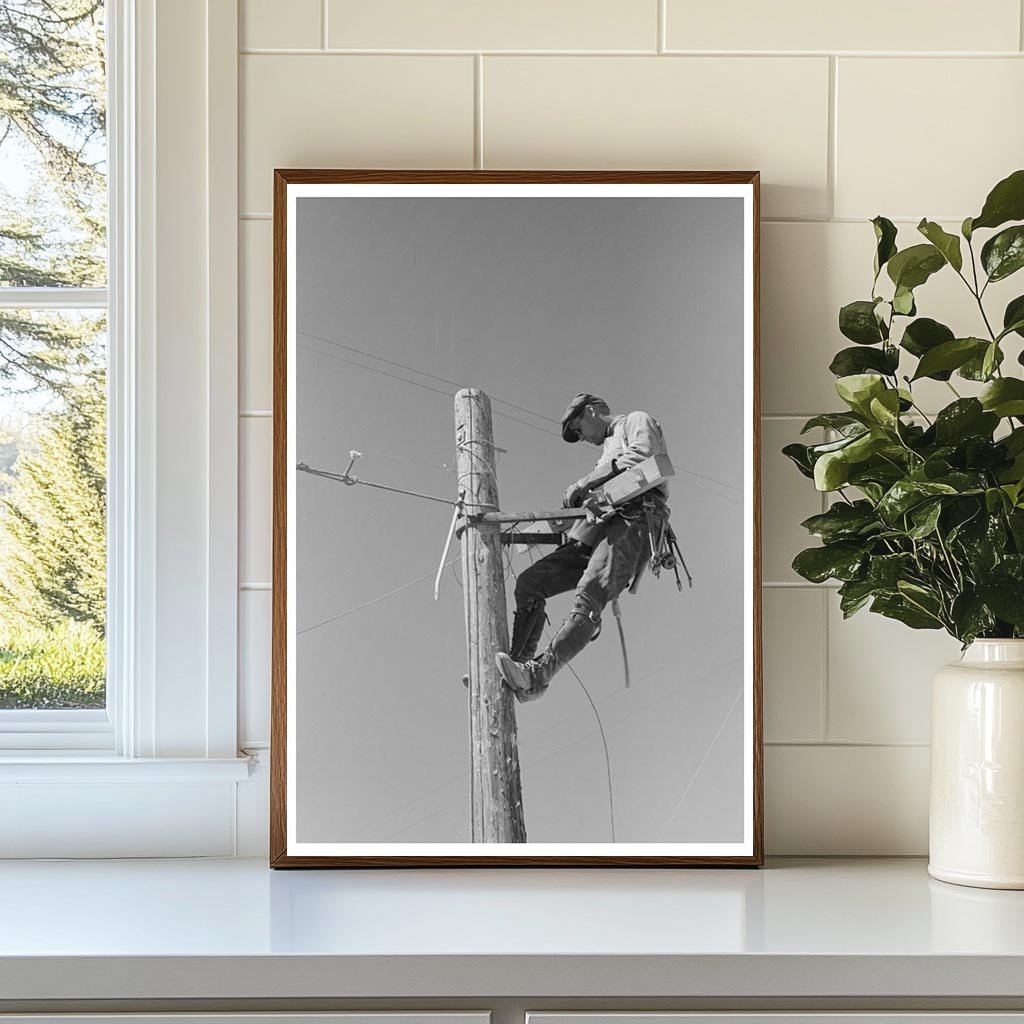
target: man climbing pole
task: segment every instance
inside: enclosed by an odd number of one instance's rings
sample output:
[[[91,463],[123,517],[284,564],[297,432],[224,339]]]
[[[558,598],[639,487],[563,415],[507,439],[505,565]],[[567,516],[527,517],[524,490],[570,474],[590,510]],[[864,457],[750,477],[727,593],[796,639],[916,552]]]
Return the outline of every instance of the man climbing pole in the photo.
[[[602,611],[639,575],[651,555],[652,537],[660,537],[669,514],[667,483],[662,483],[617,508],[607,517],[579,520],[563,545],[519,574],[515,590],[516,603],[510,653],[499,652],[495,657],[501,676],[521,703],[542,697],[552,677],[600,633]],[[563,508],[580,507],[591,492],[623,471],[667,450],[660,424],[646,412],[613,415],[607,402],[593,394],[581,393],[570,402],[562,419],[562,438],[570,444],[582,440],[603,450],[595,469],[568,487],[563,495]],[[573,609],[539,658],[536,653],[543,630],[547,598],[574,589]]]

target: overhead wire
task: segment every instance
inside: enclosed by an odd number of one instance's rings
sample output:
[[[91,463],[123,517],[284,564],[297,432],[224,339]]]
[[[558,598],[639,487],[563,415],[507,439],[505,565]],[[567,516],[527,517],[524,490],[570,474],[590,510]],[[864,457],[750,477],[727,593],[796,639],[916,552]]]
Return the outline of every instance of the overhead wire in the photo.
[[[667,833],[710,755],[744,692],[742,686],[710,743],[701,760],[676,804],[659,837],[658,842],[662,841]]]
[[[429,572],[388,592],[338,614],[305,627],[296,630],[297,635],[309,632],[353,614],[403,591],[435,575],[436,569],[432,568]],[[461,556],[455,556],[445,564],[445,568],[453,563]]]
[[[567,667],[581,688],[595,716],[603,748],[606,767],[611,842],[616,842],[615,810],[614,802],[612,772],[610,754],[606,735],[601,717],[597,707],[587,687],[571,663],[567,663]],[[552,639],[550,631],[545,628],[544,633],[550,645]]]
[[[356,361],[335,353],[325,352],[320,349],[305,345],[299,345],[309,351],[332,358],[349,365],[452,398],[455,393],[442,390]],[[733,491],[742,496],[743,490],[733,485],[690,469],[680,466],[679,471]],[[530,427],[552,436],[561,437],[560,433],[497,410],[493,410],[496,415]],[[735,504],[742,504],[742,501],[700,485],[693,482],[679,479],[679,484],[699,490]],[[490,396],[494,402],[500,402],[539,418],[557,422],[543,415],[494,397]],[[307,332],[297,332],[330,345],[351,348]],[[438,378],[402,364],[393,364],[414,373],[445,382],[446,378]],[[388,360],[366,354],[370,358],[379,358],[383,362],[391,364]],[[363,354],[361,350],[354,350]]]
[[[454,398],[456,393],[439,389],[426,384],[408,379],[378,368],[369,366],[336,353],[325,352],[320,349],[299,343],[299,346],[307,350],[339,361],[392,379],[413,385],[432,392]],[[525,425],[551,436],[561,436],[557,432],[499,410],[493,410],[496,415]],[[306,332],[297,332],[303,334]]]
[[[466,386],[455,381],[419,370],[405,364],[373,354],[344,343],[305,331],[296,331],[298,333],[380,362],[393,366],[460,389]],[[503,399],[495,396],[489,396],[493,401],[554,424],[560,424],[560,421]]]
[[[447,787],[463,781],[470,774],[466,772],[451,776],[444,781],[420,793],[381,815],[377,816],[344,837],[342,841],[351,841],[363,831],[413,806]],[[694,648],[689,648],[668,661],[651,670],[642,677],[641,682],[657,675],[677,662],[685,658],[692,657],[695,651],[718,645],[721,640],[738,627],[739,623],[733,623],[725,630],[713,636],[708,637]],[[564,731],[562,727],[577,717],[580,712],[574,712],[554,721],[536,732],[532,738],[534,742],[550,734]],[[524,763],[524,767],[529,767],[561,752],[568,747],[561,747],[534,762]],[[661,701],[664,697],[659,697],[649,705],[642,705],[635,713],[642,712],[645,708]],[[456,805],[461,800],[444,806],[435,813],[439,813]],[[615,695],[611,694],[602,698],[598,703],[603,703]],[[706,673],[692,682],[700,682],[710,673]],[[414,824],[433,815],[428,815],[417,820]],[[582,738],[587,739],[592,733]]]

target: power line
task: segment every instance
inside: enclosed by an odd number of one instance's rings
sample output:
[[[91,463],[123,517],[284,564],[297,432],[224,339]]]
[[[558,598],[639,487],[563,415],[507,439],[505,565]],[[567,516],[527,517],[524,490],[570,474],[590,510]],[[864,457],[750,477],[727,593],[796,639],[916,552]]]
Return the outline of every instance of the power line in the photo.
[[[346,350],[439,382],[448,384],[459,390],[466,385],[416,369],[405,364],[384,358],[338,341],[304,331],[297,331],[297,333],[342,348]],[[560,421],[500,398],[490,395],[491,399],[496,402],[554,424],[560,424]]]
[[[730,707],[701,760],[684,790],[659,837],[659,842],[663,840],[669,829],[716,744],[726,724],[730,718],[744,691],[742,687]]]
[[[335,353],[326,352],[306,345],[299,345],[307,350],[377,374],[453,398],[455,394],[358,362]],[[420,371],[408,366],[378,357],[346,345],[302,331],[298,333],[334,346],[353,351],[372,359],[377,359],[389,365],[393,365],[430,379],[460,387],[457,383]],[[679,466],[680,471],[744,495],[743,489],[685,467]],[[560,433],[497,410],[493,410],[496,415],[530,427],[551,436],[560,437]],[[553,423],[561,422],[533,411],[490,395],[491,400]],[[688,481],[678,480],[682,485],[692,487],[734,503],[740,503],[730,497]]]
[[[432,568],[429,572],[399,587],[362,604],[316,623],[296,631],[298,635],[317,629],[324,625],[331,623],[353,614],[415,585],[435,575],[436,570]],[[445,567],[452,565],[460,556],[456,555],[446,563]]]
[[[454,398],[454,392],[449,392],[393,374],[381,369],[362,364],[339,354],[326,352],[311,346],[299,344],[308,351],[316,353],[383,376],[419,387],[432,392]],[[561,436],[559,434],[546,428],[503,412],[499,410],[493,410],[496,415],[530,427],[551,436]]]
[[[457,799],[384,835],[380,841],[387,841],[412,827],[462,803],[464,798]],[[593,737],[596,733],[588,733],[575,740],[535,760],[524,764],[523,768],[531,768],[571,749]],[[659,697],[617,720],[614,724],[619,725],[664,701],[681,695],[681,691],[674,691]],[[717,664],[701,675],[691,680],[691,684],[702,682],[725,668],[730,668],[739,658],[729,659],[725,664]],[[406,807],[457,781],[466,778],[464,774],[453,778],[403,805],[392,813],[397,813]],[[352,841],[351,836],[356,835],[383,818],[378,818],[349,834],[345,841]],[[542,732],[547,733],[551,729],[546,729]]]
[[[468,777],[468,772],[453,776],[365,823],[346,835],[342,841],[354,841],[354,837],[389,818],[394,816],[448,787],[464,780]],[[739,627],[740,623],[732,623],[723,631],[706,639],[692,648],[688,648],[644,675],[639,682],[655,677],[681,660],[693,656],[695,652],[716,645],[725,637]],[[533,737],[534,741],[550,734],[562,732],[562,727],[578,716],[579,712],[575,712],[554,721],[537,732]],[[539,760],[544,760],[568,748],[561,747]],[[602,703],[612,698],[615,694],[609,694],[597,703]],[[456,805],[452,803],[444,806],[437,813]],[[415,824],[433,815],[428,815],[410,824]],[[693,681],[698,682],[706,678],[706,674]],[[581,739],[588,739],[592,734],[588,734]],[[641,705],[640,711],[650,705]],[[662,698],[658,698],[652,703],[658,703]]]
[[[611,840],[614,844],[616,840],[615,816],[613,790],[612,773],[609,749],[605,732],[601,717],[597,707],[587,687],[572,665],[568,662],[567,667],[582,689],[592,709],[597,722],[605,757],[609,809]],[[551,639],[549,631],[544,629],[550,645]]]
[[[312,475],[351,485],[361,485],[394,493],[398,493],[450,506],[455,506],[457,502],[447,499],[423,493],[381,484],[360,479],[351,476],[313,468],[304,463],[299,463],[296,470]]]

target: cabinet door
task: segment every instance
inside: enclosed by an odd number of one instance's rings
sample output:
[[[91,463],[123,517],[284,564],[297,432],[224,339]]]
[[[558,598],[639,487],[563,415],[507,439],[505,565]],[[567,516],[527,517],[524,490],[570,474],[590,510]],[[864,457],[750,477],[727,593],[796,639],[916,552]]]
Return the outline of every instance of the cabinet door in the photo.
[[[126,1013],[9,1015],[0,1013],[0,1024],[490,1024],[490,1012],[440,1011],[418,1012],[393,1012],[355,1011],[351,1012],[299,1013],[277,1012],[255,1013],[220,1013],[212,1012],[149,1014]]]
[[[698,1012],[600,1013],[572,1013],[528,1012],[526,1024],[1024,1024],[1024,1013],[952,1011],[906,1012],[901,1013],[844,1011],[826,1012],[770,1012],[720,1013],[702,1011]]]

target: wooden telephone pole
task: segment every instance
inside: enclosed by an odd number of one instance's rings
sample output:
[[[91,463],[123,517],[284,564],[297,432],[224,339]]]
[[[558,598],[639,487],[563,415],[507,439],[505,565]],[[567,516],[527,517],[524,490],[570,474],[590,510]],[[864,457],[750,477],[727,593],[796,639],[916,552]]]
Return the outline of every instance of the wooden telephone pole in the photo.
[[[477,843],[526,843],[524,826],[514,698],[501,679],[495,661],[495,653],[509,650],[509,640],[501,543],[498,524],[479,524],[463,529],[461,539],[464,599],[467,627],[472,804],[472,842]],[[455,419],[459,488],[464,491],[467,512],[496,511],[499,507],[490,400],[477,389],[462,389],[455,395]]]

